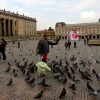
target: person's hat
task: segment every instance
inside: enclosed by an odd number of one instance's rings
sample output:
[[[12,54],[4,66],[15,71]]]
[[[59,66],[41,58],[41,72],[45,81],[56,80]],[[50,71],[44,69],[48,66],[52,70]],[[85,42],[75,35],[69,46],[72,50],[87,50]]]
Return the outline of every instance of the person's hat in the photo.
[[[42,36],[48,36],[46,33]]]

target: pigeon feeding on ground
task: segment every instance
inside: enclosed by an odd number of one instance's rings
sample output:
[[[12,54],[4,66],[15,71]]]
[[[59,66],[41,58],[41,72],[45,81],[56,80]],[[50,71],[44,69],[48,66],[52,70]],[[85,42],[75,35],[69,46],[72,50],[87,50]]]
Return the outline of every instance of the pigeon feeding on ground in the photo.
[[[100,88],[99,90],[95,91],[94,92],[89,94],[90,95],[95,96],[93,97],[97,97],[100,98],[98,96],[100,92]]]
[[[33,84],[35,80],[34,76],[33,78],[28,81],[27,84]]]
[[[7,86],[11,85],[12,83],[12,77],[7,84]]]
[[[75,81],[71,81],[70,86],[71,90],[72,89],[75,93],[76,91]]]
[[[39,92],[34,98],[34,99],[38,99],[42,97],[43,94],[43,90]]]
[[[27,75],[27,79],[26,77],[25,81],[29,81],[31,76],[30,74],[28,77]]]
[[[100,61],[96,60],[96,63],[100,63]]]
[[[96,74],[97,79],[100,80],[100,75],[98,74]]]
[[[45,79],[44,77],[42,81],[37,84],[39,85],[43,85],[41,84],[45,83]]]
[[[62,83],[63,84],[65,84],[67,81],[66,75]]]
[[[65,86],[61,91],[60,95],[59,96],[59,97],[61,100],[64,96],[65,98],[66,92]]]
[[[38,85],[41,85],[45,87],[51,87],[51,86],[45,83],[45,78],[40,82],[39,81]]]
[[[95,74],[97,73],[93,68],[92,72]]]
[[[88,81],[87,84],[87,88],[90,90],[94,91],[94,90],[90,85]]]
[[[10,71],[10,67],[8,67],[5,71],[5,72],[9,72]]]
[[[73,75],[73,80],[76,82],[80,82],[80,80],[74,76]]]

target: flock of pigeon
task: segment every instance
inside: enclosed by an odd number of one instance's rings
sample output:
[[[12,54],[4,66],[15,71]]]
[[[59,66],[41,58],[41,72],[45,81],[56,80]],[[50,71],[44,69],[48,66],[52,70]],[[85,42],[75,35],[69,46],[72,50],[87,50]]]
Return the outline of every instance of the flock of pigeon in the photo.
[[[69,84],[69,89],[71,89],[75,94],[77,91],[76,84],[82,81],[75,76],[77,70],[79,72],[82,79],[87,81],[87,86],[86,84],[87,90],[88,88],[90,90],[90,94],[88,95],[99,98],[100,89],[96,90],[94,90],[90,84],[92,80],[91,74],[93,74],[95,75],[98,81],[100,80],[100,76],[96,71],[94,68],[92,71],[92,73],[90,73],[91,67],[92,62],[91,64],[88,60],[88,62],[86,62],[82,59],[80,57],[80,63],[74,62],[77,60],[77,56],[76,58],[74,55],[70,58],[65,57],[64,59],[59,58],[59,61],[55,60],[53,60],[49,62],[48,61],[48,66],[52,69],[52,73],[50,74],[53,74],[55,80],[57,80],[66,86],[66,84]],[[23,59],[24,64],[23,62],[23,64],[19,63],[21,62],[17,60],[19,59],[15,59],[14,62],[15,65],[17,69],[13,69],[12,72],[14,77],[18,77],[19,70],[24,76],[25,74],[26,78],[24,79],[27,84],[30,85],[34,84],[34,83],[36,79],[33,75],[34,72],[35,74],[37,69],[33,60],[31,63],[27,63],[30,62],[24,58]],[[53,87],[52,86],[46,83],[46,80],[44,75],[43,78],[39,83],[36,84],[47,88]],[[65,98],[66,94],[66,89],[67,88],[63,87],[60,93],[58,98],[63,99],[61,98]],[[44,90],[41,90],[38,94],[34,96],[34,99],[38,99],[42,97],[43,95]],[[9,61],[8,63],[8,68],[4,71],[7,73],[11,71],[11,67],[12,65]],[[13,82],[12,77],[7,84],[7,86],[13,85],[12,84]],[[86,71],[84,71],[78,66],[82,65],[85,70]],[[68,58],[72,63],[72,65],[70,65],[69,61],[68,63]],[[28,50],[31,51],[34,55],[34,51],[30,49]],[[10,55],[11,53],[12,57],[14,53],[9,52]],[[22,53],[21,55],[20,53],[19,57],[23,57]],[[99,64],[100,62],[96,60],[96,63]],[[24,49],[20,49],[21,52]],[[70,80],[70,85],[68,81],[68,80]],[[32,54],[29,55],[32,56]],[[58,56],[55,57],[58,58]],[[26,54],[27,56],[27,53]]]

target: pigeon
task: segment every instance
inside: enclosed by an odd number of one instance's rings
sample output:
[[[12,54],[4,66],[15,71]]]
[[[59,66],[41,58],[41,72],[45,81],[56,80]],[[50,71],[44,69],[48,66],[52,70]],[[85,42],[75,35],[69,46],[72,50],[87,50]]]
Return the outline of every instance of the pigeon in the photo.
[[[17,70],[13,69],[13,73],[15,73],[15,71]]]
[[[65,86],[61,91],[60,95],[59,96],[59,97],[61,100],[64,96],[65,98],[66,92]]]
[[[14,75],[14,77],[17,77],[18,75],[19,74],[15,72]]]
[[[43,83],[42,86],[46,87],[50,87],[52,86],[45,83]]]
[[[84,80],[85,78],[85,73],[83,72],[82,71],[81,75]]]
[[[27,84],[30,83],[30,84],[34,83],[35,79],[34,77],[28,81]]]
[[[8,61],[8,65],[11,66],[11,65]]]
[[[23,70],[23,74],[25,74],[25,70]]]
[[[10,71],[10,67],[8,67],[5,71],[5,72],[9,72]]]
[[[92,63],[91,64],[88,60],[88,64],[91,65]]]
[[[37,84],[39,85],[43,85],[41,84],[45,83],[45,79],[44,77],[42,81]]]
[[[99,80],[100,79],[100,75],[98,74],[96,74],[97,79]]]
[[[76,88],[75,84],[74,85],[73,83],[71,87],[74,92],[76,92]]]
[[[87,84],[87,88],[90,90],[94,91],[94,90],[90,85],[88,81]]]
[[[100,63],[100,61],[97,61],[96,59],[96,63]]]
[[[34,98],[34,99],[38,99],[42,97],[43,94],[43,90],[39,92]]]
[[[22,59],[25,60],[25,58]]]
[[[79,79],[74,76],[73,77],[73,81],[77,82],[81,81]]]
[[[75,74],[75,70],[71,67],[70,68],[71,72],[74,74]]]
[[[70,83],[70,89],[73,83],[74,85],[75,83],[75,81],[73,79]]]
[[[94,93],[88,94],[90,95],[94,95],[92,96],[97,97],[99,95],[100,91],[100,88],[99,90],[92,92]]]
[[[95,74],[97,73],[93,68],[92,72]]]
[[[67,75],[69,79],[70,77],[72,80],[72,77],[70,73],[68,71]]]
[[[62,83],[63,84],[65,84],[67,81],[66,75]]]
[[[7,84],[7,86],[11,85],[12,83],[12,77]]]
[[[30,74],[25,80],[25,81],[29,81],[31,76]]]
[[[88,80],[93,81],[86,75],[85,74],[85,79]]]
[[[79,73],[83,73],[84,72],[79,69]]]
[[[62,75],[59,73],[54,73],[54,78],[57,79]]]

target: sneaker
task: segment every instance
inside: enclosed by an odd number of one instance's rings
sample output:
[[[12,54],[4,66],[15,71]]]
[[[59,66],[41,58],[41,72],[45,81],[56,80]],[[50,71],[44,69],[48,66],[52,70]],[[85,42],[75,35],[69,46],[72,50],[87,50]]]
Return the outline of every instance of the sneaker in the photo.
[[[0,60],[3,61],[5,60]]]

